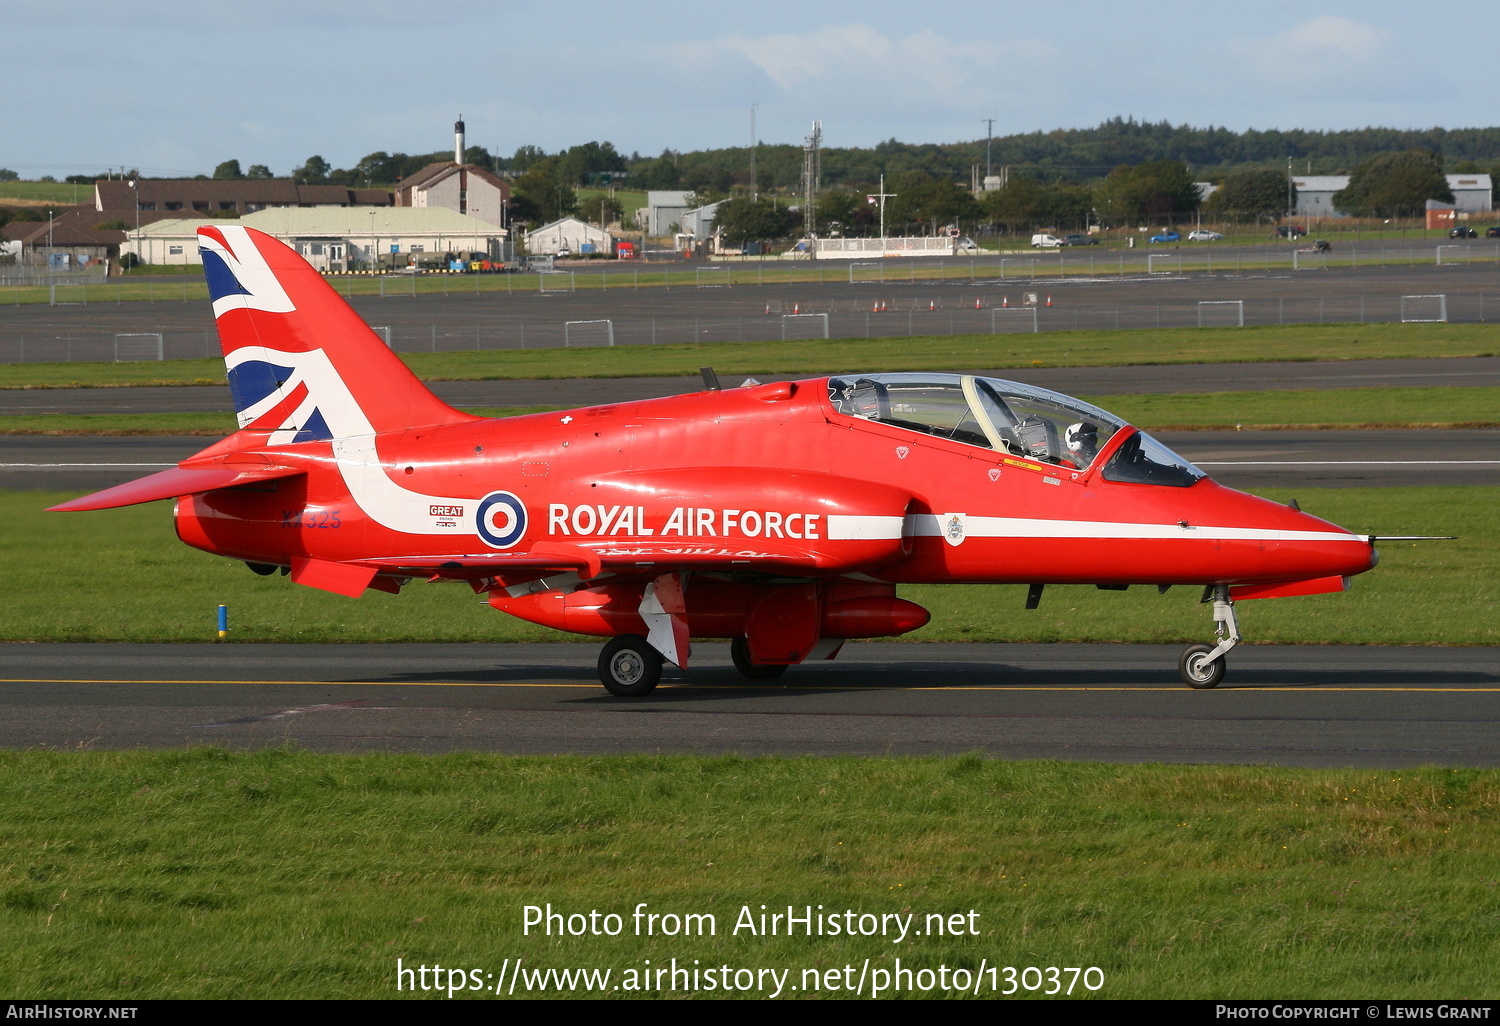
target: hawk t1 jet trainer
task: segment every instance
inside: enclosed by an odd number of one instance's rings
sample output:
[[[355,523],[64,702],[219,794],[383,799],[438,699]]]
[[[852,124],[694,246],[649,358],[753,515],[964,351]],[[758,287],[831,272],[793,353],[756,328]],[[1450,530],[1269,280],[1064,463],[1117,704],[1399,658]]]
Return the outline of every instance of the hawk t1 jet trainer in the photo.
[[[928,611],[896,594],[899,584],[926,582],[1027,584],[1032,609],[1046,584],[1199,586],[1212,604],[1217,640],[1187,648],[1178,669],[1191,688],[1214,688],[1240,635],[1234,600],[1334,592],[1377,563],[1374,541],[1280,504],[1222,487],[1140,430],[1091,404],[1024,384],[972,375],[925,373],[858,374],[721,389],[667,398],[500,419],[473,417],[438,400],[309,265],[279,241],[245,226],[213,225],[197,232],[238,418],[238,432],[167,470],[53,508],[88,511],[174,497],[176,530],[186,544],[347,597],[372,589],[395,593],[415,579],[464,581],[494,609],[561,630],[610,638],[599,659],[600,678],[614,695],[642,695],[656,686],[665,659],[686,668],[692,638],[730,638],[734,663],[747,678],[770,678],[805,660],[833,658],[846,640],[902,635],[926,624]]]

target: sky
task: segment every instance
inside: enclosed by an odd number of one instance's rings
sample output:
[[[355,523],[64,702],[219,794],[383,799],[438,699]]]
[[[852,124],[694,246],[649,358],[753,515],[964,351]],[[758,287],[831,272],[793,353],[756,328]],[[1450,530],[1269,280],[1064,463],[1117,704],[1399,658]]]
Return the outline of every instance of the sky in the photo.
[[[800,144],[818,119],[826,146],[870,146],[889,138],[914,143],[984,139],[989,117],[996,135],[1094,126],[1111,117],[1243,129],[1450,128],[1494,126],[1500,67],[1487,51],[1500,17],[1493,0],[1453,0],[1430,12],[1408,2],[1069,0],[1020,3],[1009,0],[763,0],[745,5],[659,0],[519,4],[461,0],[429,5],[400,0],[192,0],[0,0],[6,102],[0,120],[0,165],[29,178],[86,174],[123,166],[160,176],[206,174],[231,157],[284,176],[314,153],[343,168],[374,151],[425,153],[452,147],[453,122],[462,114],[470,142],[507,156],[524,144],[553,152],[590,140],[609,141],[627,155],[747,145],[753,103],[761,142]]]

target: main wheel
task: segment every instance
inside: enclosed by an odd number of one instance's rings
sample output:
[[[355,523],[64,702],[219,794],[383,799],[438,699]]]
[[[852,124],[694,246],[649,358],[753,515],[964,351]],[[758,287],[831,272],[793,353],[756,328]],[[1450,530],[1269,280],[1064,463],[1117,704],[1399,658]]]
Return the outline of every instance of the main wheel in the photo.
[[[758,664],[752,661],[747,638],[734,638],[731,644],[731,658],[738,672],[747,679],[758,680],[774,679],[782,675],[788,667],[783,664]]]
[[[1216,647],[1205,644],[1195,644],[1184,650],[1179,663],[1180,678],[1192,689],[1213,689],[1223,680],[1226,668],[1225,660],[1222,656],[1211,661],[1205,657]]]
[[[633,697],[647,694],[656,687],[661,675],[663,658],[643,637],[636,635],[620,635],[604,646],[598,661],[599,677],[604,686],[611,694],[622,697]]]

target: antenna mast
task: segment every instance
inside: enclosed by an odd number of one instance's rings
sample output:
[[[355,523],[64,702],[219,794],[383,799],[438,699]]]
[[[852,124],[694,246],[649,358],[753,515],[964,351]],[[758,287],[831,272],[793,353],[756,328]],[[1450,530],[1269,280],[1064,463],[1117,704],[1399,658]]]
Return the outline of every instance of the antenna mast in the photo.
[[[803,189],[804,233],[810,240],[816,237],[815,212],[814,206],[819,185],[821,156],[820,152],[822,138],[821,121],[814,121],[812,128],[812,133],[806,137],[804,148]]]
[[[757,105],[753,101],[750,110],[750,136],[751,134],[749,160],[750,182],[750,191],[752,203],[758,201],[757,166],[756,162],[758,143],[756,129],[756,117]]]

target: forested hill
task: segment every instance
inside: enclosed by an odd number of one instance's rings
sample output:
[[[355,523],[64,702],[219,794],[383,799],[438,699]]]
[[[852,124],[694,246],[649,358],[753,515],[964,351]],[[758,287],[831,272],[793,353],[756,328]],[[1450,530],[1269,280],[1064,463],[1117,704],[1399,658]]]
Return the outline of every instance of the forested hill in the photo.
[[[1223,128],[1199,128],[1116,118],[1089,129],[1068,129],[995,137],[990,149],[992,165],[1017,167],[1035,176],[1084,182],[1101,178],[1116,166],[1168,159],[1186,163],[1203,176],[1257,166],[1284,168],[1290,156],[1295,174],[1345,174],[1373,155],[1419,148],[1438,152],[1449,170],[1490,170],[1500,163],[1500,127],[1408,130],[1369,128],[1324,132],[1300,130],[1252,130],[1239,133]],[[822,158],[824,184],[875,182],[880,175],[916,170],[967,180],[971,167],[986,163],[986,141],[947,144],[911,144],[890,140],[870,149],[824,147]],[[629,161],[633,177],[649,188],[727,187],[726,177],[738,182],[747,175],[748,151],[742,147],[682,153]],[[758,176],[763,186],[791,186],[799,179],[802,161],[801,146],[762,144],[757,153]],[[830,126],[827,134],[836,138],[836,127]],[[1480,165],[1457,169],[1458,164]]]
[[[1346,174],[1371,157],[1413,150],[1434,151],[1447,173],[1500,172],[1500,127],[1408,130],[1368,128],[1328,132],[1297,130],[1253,130],[1237,133],[1224,128],[1198,128],[1114,118],[1095,127],[994,137],[989,160],[994,169],[1010,168],[1024,177],[1057,184],[1094,184],[1116,167],[1168,160],[1187,165],[1196,179],[1221,180],[1227,173],[1265,167],[1285,172],[1289,157],[1295,174]],[[532,172],[568,189],[612,178],[636,189],[691,190],[702,196],[727,194],[732,187],[749,185],[751,157],[748,147],[683,152],[668,150],[658,156],[626,155],[610,142],[589,141],[552,154],[534,145],[520,145],[509,158],[476,145],[466,148],[465,160],[517,178]],[[957,143],[905,143],[892,139],[870,148],[824,147],[821,156],[821,186],[873,185],[884,175],[919,172],[967,185],[972,169],[986,165],[985,139]],[[418,155],[380,151],[364,156],[353,168],[335,169],[319,155],[289,173],[300,182],[390,187],[430,163],[451,160],[450,150]],[[756,150],[757,182],[762,189],[796,190],[804,157],[802,145],[762,143]],[[235,158],[217,166],[213,178],[272,178],[272,169],[256,163],[244,172]],[[90,184],[102,174],[70,176],[66,181]],[[837,142],[837,126],[829,126],[827,138]]]
[[[1319,171],[1319,165],[1337,165],[1326,170],[1347,172],[1362,161],[1379,154],[1420,148],[1435,151],[1449,161],[1500,161],[1500,128],[1407,130],[1368,128],[1328,132],[1269,129],[1236,133],[1223,128],[1198,128],[1115,118],[1095,128],[1032,133],[995,139],[996,157],[1006,163],[1052,166],[1096,166],[1108,170],[1121,163],[1134,164],[1163,159],[1178,160],[1193,166],[1272,164],[1291,158],[1304,162],[1311,159]],[[983,159],[982,141],[967,148]]]

